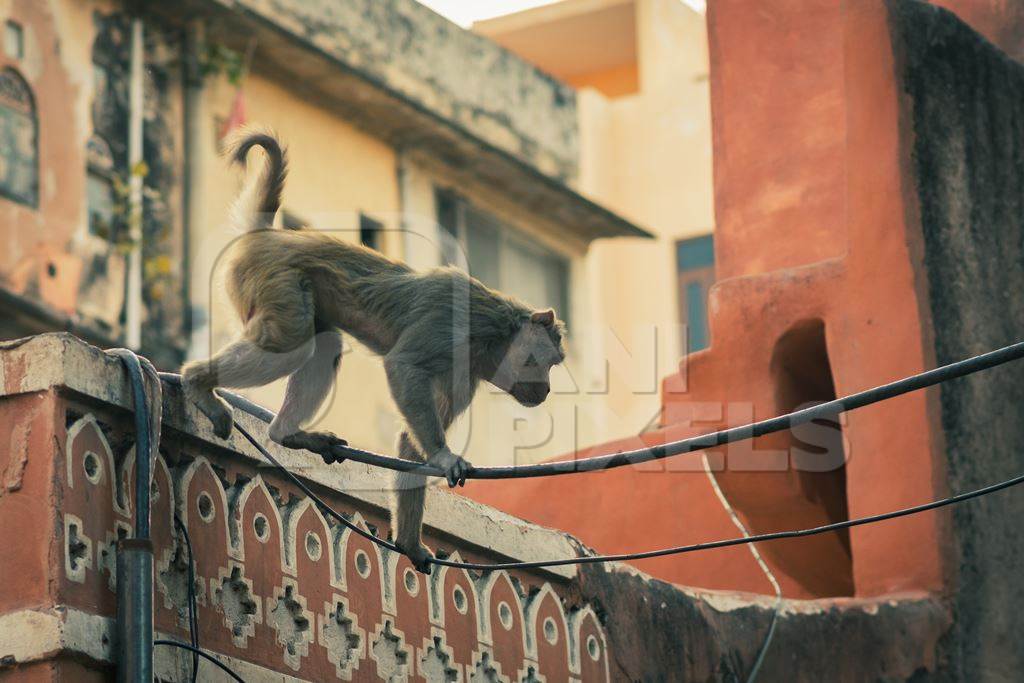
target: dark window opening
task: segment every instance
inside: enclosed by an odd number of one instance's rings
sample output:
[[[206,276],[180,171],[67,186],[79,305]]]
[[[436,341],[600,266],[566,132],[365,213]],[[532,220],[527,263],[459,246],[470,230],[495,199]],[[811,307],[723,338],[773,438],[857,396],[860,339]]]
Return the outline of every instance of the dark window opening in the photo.
[[[788,516],[796,526],[802,528],[848,520],[844,439],[838,416],[833,419],[821,419],[780,434],[790,454],[790,466],[797,493]],[[836,399],[836,393],[826,343],[824,322],[820,320],[809,320],[797,324],[782,336],[776,344],[771,361],[771,371],[775,387],[776,413],[781,414]],[[852,595],[854,591],[849,530],[843,530],[809,539],[801,539],[801,553],[780,548],[777,559],[793,577],[814,594],[820,596]]]
[[[435,193],[435,207],[438,224],[441,229],[439,237],[442,262],[447,265],[461,265],[459,240],[460,210],[461,203],[455,193],[449,190],[437,189]]]
[[[359,223],[360,243],[367,247],[381,252],[382,242],[383,223],[361,213],[359,217]]]
[[[0,72],[0,194],[17,202],[34,207],[38,206],[38,124],[34,99],[30,87],[16,71],[8,68]]]
[[[5,25],[4,34],[4,52],[9,59],[19,60],[24,57],[24,39],[22,26],[19,23],[12,20],[8,20]]]
[[[677,264],[679,295],[679,311],[680,321],[686,326],[687,338],[682,340],[683,353],[698,351],[708,347],[710,343],[707,303],[709,291],[715,280],[713,239],[712,234],[677,242]]]
[[[465,266],[470,274],[484,284],[513,296],[536,308],[553,308],[560,319],[569,325],[570,307],[570,263],[565,257],[539,244],[527,234],[505,223],[449,190],[438,189],[435,194],[437,220],[440,228],[442,262],[460,267]]]
[[[297,230],[308,227],[308,222],[286,209],[282,211],[282,226],[284,229]]]

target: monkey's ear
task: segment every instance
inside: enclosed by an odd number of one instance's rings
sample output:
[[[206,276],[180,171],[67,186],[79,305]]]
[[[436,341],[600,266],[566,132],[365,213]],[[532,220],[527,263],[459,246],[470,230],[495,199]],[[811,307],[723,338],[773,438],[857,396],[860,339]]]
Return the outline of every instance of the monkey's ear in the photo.
[[[545,309],[547,310],[533,312],[531,316],[531,322],[549,327],[553,326],[555,321],[555,312],[551,309]]]

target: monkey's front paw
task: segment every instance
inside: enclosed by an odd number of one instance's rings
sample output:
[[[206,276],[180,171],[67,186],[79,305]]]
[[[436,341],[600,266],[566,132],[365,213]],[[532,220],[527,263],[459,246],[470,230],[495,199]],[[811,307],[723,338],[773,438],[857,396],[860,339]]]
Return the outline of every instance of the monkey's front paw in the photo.
[[[464,486],[467,478],[472,466],[468,461],[459,456],[453,456],[454,460],[445,467],[445,475],[449,487]]]
[[[231,406],[223,399],[213,394],[211,394],[203,400],[197,401],[197,406],[210,420],[212,424],[214,433],[221,439],[228,439],[231,433],[233,424],[233,412]]]
[[[281,439],[281,445],[294,449],[304,449],[319,454],[326,464],[339,463],[345,460],[344,456],[337,453],[334,448],[347,446],[347,441],[330,432],[322,431],[300,431]]]
[[[431,565],[430,560],[434,559],[432,554],[424,545],[420,544],[412,550],[407,551],[400,547],[410,560],[416,570],[427,575],[431,574]]]

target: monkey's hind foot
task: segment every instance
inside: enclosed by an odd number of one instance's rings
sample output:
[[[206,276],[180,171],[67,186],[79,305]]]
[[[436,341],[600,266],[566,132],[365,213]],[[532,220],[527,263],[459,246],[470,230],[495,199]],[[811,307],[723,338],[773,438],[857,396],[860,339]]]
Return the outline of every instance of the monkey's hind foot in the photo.
[[[280,444],[288,448],[307,450],[319,454],[326,464],[339,463],[344,461],[345,457],[337,453],[335,448],[341,446],[347,446],[348,442],[332,433],[324,431],[300,431],[281,439]]]
[[[191,391],[186,383],[185,390],[186,397],[191,400],[206,417],[211,421],[214,433],[221,439],[229,438],[232,430],[233,422],[233,412],[231,406],[222,398],[211,392],[199,392]]]
[[[433,554],[422,544],[418,544],[412,549],[407,551],[400,544],[399,548],[410,560],[416,570],[427,575],[431,575],[431,565],[430,561],[434,558]]]

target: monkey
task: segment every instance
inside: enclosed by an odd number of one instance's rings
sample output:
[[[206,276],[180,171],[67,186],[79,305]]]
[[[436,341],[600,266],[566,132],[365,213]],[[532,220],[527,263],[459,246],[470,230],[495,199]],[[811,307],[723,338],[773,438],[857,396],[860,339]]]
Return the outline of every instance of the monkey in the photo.
[[[338,462],[333,447],[347,443],[331,432],[303,430],[333,386],[341,362],[343,334],[347,334],[381,357],[390,393],[404,422],[398,437],[398,455],[405,460],[427,463],[444,471],[448,487],[463,486],[473,466],[450,450],[445,432],[468,407],[480,382],[488,382],[528,407],[540,405],[550,393],[550,370],[565,360],[565,326],[552,309],[537,310],[478,281],[459,269],[446,266],[419,272],[376,251],[312,229],[274,229],[287,173],[286,153],[273,132],[245,128],[228,141],[227,152],[232,162],[243,167],[252,148],[262,149],[264,159],[257,172],[250,175],[231,209],[231,222],[240,234],[230,249],[226,283],[228,296],[243,324],[243,334],[208,360],[187,362],[182,369],[183,392],[211,422],[216,436],[228,438],[232,428],[232,409],[214,390],[218,386],[237,388],[258,386],[288,376],[284,404],[269,426],[269,437],[282,446],[319,453],[326,463]],[[426,482],[423,474],[401,471],[395,475],[391,517],[394,541],[420,572],[429,573],[432,555],[421,541]]]

